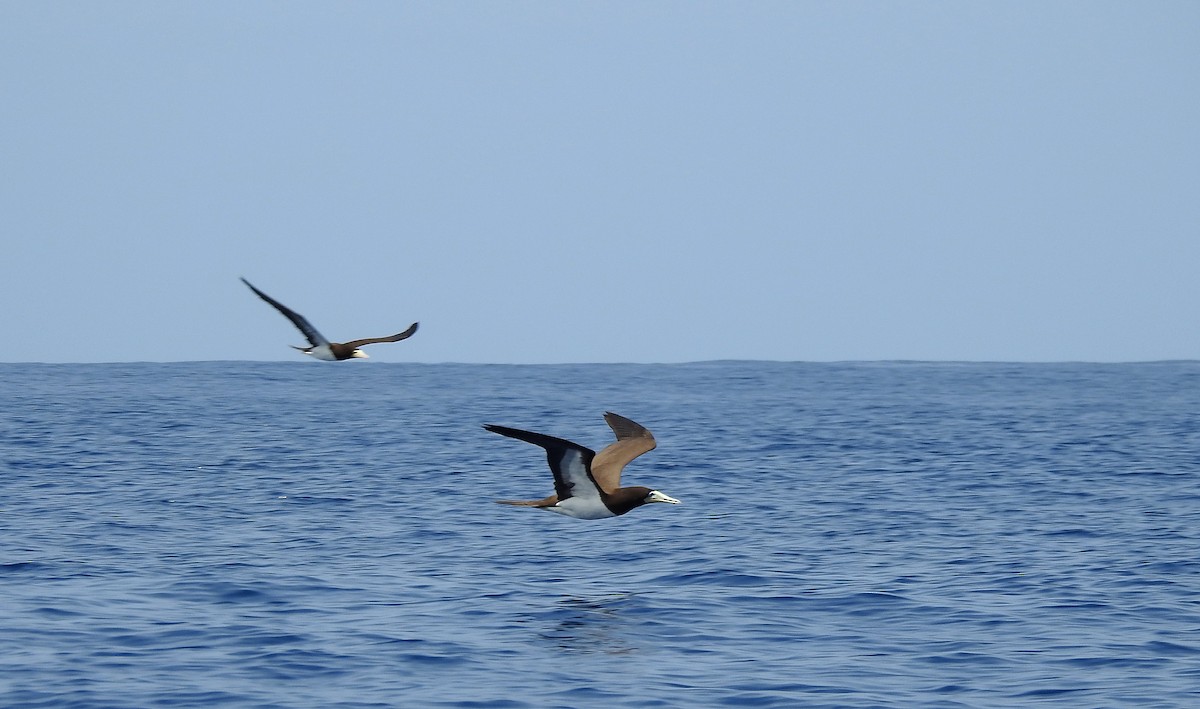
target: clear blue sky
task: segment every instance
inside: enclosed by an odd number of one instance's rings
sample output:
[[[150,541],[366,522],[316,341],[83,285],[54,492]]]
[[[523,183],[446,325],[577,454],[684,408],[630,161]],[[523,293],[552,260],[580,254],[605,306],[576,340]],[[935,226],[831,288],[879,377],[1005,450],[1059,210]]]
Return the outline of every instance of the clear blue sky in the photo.
[[[297,360],[301,334],[237,281],[240,275],[300,312],[333,340],[390,334],[419,319],[423,328],[409,341],[369,348],[374,362],[673,362],[728,358],[791,360],[1146,360],[1200,356],[1200,2],[1125,2],[36,2],[1,0],[0,8],[0,316],[2,361]]]

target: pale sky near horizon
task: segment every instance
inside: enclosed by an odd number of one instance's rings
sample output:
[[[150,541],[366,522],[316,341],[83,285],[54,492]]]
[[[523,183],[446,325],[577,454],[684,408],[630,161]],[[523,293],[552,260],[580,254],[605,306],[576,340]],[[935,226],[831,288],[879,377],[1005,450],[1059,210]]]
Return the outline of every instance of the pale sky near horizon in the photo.
[[[369,347],[374,362],[676,362],[714,359],[1116,361],[1200,358],[1200,3],[1192,2],[150,2],[0,2],[0,322],[7,337],[0,361],[299,360],[300,332],[238,282],[239,275],[309,318],[330,340],[387,335],[420,321],[421,331],[409,341]]]

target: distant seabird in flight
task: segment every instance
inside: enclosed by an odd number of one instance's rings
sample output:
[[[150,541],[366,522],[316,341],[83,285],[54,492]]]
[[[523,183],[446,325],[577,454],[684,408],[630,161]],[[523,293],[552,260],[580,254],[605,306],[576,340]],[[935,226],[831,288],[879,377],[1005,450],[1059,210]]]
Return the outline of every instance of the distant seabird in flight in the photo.
[[[554,477],[555,494],[544,499],[527,501],[501,500],[501,504],[539,508],[582,519],[600,519],[622,515],[645,504],[657,502],[679,504],[678,500],[646,487],[619,487],[622,469],[635,458],[655,448],[656,442],[650,431],[635,422],[608,411],[604,418],[618,439],[598,453],[570,441],[542,434],[494,425],[484,425],[486,430],[535,444],[546,450],[548,462]]]
[[[396,342],[409,338],[417,331],[419,323],[414,323],[405,331],[388,337],[359,339],[344,343],[331,342],[323,336],[302,316],[267,295],[248,282],[244,277],[240,279],[256,294],[283,314],[301,331],[310,343],[311,347],[292,347],[317,359],[325,361],[336,361],[354,358],[368,358],[367,354],[361,351],[360,347],[368,344]]]

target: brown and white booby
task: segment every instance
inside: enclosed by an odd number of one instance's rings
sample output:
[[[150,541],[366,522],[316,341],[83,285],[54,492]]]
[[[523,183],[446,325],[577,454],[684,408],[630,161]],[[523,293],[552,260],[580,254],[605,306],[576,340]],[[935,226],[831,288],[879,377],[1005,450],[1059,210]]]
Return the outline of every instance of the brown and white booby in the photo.
[[[310,348],[292,346],[292,347],[319,360],[328,361],[336,361],[354,358],[368,358],[367,354],[361,351],[360,347],[368,344],[396,342],[409,338],[417,331],[419,323],[414,323],[405,331],[388,337],[359,339],[344,343],[331,342],[322,335],[302,316],[267,295],[248,282],[244,277],[240,279],[256,294],[288,318],[304,335],[311,344]]]
[[[546,450],[548,462],[554,477],[555,494],[541,500],[500,500],[500,504],[539,508],[582,519],[600,519],[622,515],[645,504],[657,502],[679,504],[678,500],[646,487],[620,487],[620,478],[623,468],[635,458],[655,448],[656,442],[650,431],[635,422],[608,411],[604,418],[618,439],[598,453],[570,441],[542,434],[494,425],[484,425],[486,430],[535,444]]]

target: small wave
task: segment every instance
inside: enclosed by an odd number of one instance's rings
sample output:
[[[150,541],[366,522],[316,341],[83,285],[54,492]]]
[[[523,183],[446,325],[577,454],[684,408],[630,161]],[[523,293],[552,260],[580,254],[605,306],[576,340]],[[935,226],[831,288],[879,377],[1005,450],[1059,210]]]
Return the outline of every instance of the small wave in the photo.
[[[33,612],[45,617],[60,619],[80,617],[86,614],[77,611],[56,607],[47,607],[35,608]]]
[[[693,585],[746,587],[768,585],[773,581],[768,577],[735,571],[701,571],[669,574],[655,578],[654,582],[668,585],[691,586]]]
[[[408,653],[397,656],[402,660],[425,665],[448,666],[462,665],[468,661],[464,658],[456,655],[436,654]]]

